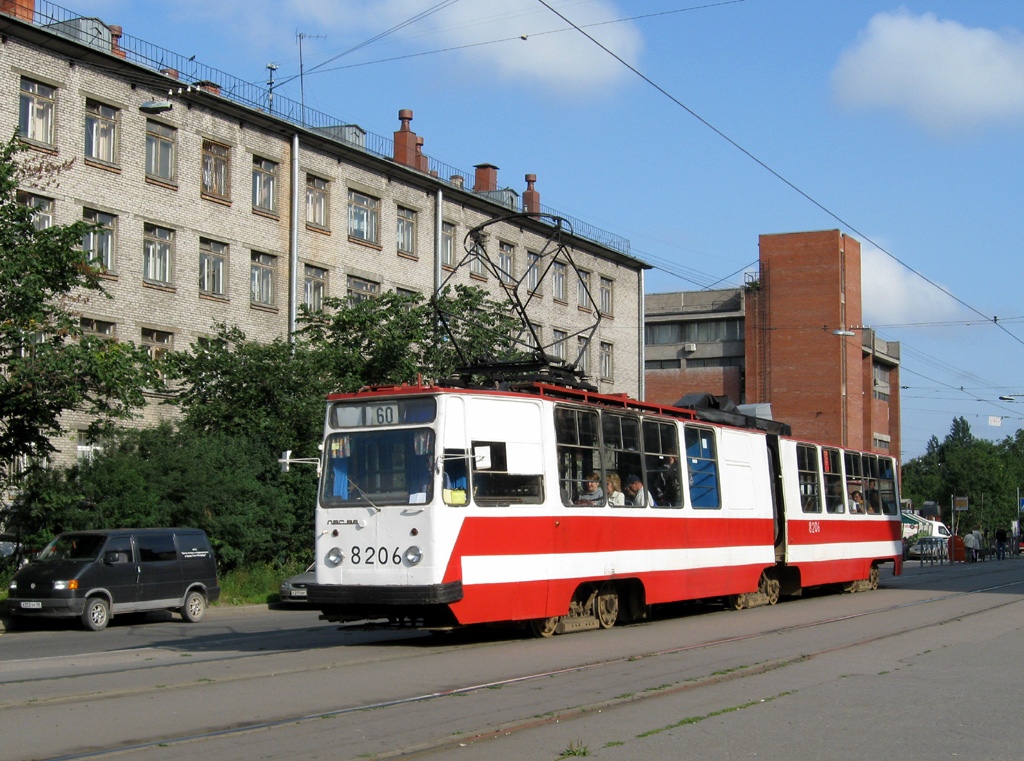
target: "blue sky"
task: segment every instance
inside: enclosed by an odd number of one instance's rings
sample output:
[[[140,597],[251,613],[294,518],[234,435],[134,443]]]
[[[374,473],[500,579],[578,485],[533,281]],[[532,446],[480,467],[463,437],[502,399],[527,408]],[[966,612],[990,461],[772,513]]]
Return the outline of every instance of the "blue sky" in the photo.
[[[523,174],[536,173],[543,204],[630,239],[634,254],[657,267],[647,276],[649,293],[739,284],[756,260],[759,234],[838,228],[861,240],[864,256],[865,323],[902,345],[903,458],[921,455],[930,436],[945,437],[955,416],[965,416],[976,435],[999,440],[1022,426],[1024,402],[998,402],[999,395],[1024,393],[1024,306],[1020,281],[1024,235],[1024,4],[1007,0],[733,0],[545,0],[430,0],[176,0],[171,4],[130,0],[67,0],[69,10],[123,26],[125,32],[252,82],[265,82],[268,62],[276,63],[279,83],[298,74],[301,32],[307,105],[387,137],[398,127],[397,110],[410,108],[426,154],[462,169],[489,162],[500,167],[499,184],[524,190]],[[298,80],[293,79],[277,91],[298,100]],[[585,29],[601,46],[567,25],[555,11]],[[426,15],[366,45],[374,37],[421,14]]]

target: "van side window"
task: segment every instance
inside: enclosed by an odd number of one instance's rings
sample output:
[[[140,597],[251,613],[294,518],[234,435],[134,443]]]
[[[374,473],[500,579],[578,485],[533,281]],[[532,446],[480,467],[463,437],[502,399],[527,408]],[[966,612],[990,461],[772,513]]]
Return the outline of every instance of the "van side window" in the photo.
[[[122,563],[134,562],[130,536],[112,537],[108,541],[104,551],[105,557],[109,557],[109,553],[113,552],[117,554],[113,562]]]
[[[162,534],[142,535],[137,538],[140,562],[173,561],[177,559],[177,555],[172,534]]]

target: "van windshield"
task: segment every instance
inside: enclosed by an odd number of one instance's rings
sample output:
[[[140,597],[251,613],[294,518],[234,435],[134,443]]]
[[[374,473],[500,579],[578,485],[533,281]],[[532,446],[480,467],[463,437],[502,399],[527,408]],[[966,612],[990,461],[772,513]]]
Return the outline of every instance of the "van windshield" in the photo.
[[[87,534],[62,534],[55,538],[40,554],[38,559],[44,561],[62,560],[83,561],[91,561],[96,559],[106,539],[106,536]]]

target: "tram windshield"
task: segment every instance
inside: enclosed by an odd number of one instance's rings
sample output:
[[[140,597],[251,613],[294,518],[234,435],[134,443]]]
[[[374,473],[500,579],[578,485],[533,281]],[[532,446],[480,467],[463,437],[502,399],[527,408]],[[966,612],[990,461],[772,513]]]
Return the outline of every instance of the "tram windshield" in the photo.
[[[325,442],[325,458],[321,499],[324,507],[370,506],[424,504],[431,500],[433,486],[432,467],[434,460],[434,430],[418,428],[411,429],[369,430],[331,434]]]
[[[433,430],[422,426],[436,420],[437,406],[434,397],[414,397],[401,399],[385,398],[354,402],[338,402],[331,407],[329,419],[331,425],[349,430],[329,434],[324,441],[325,456],[320,501],[324,507],[370,506],[424,504],[432,499],[435,434]],[[414,425],[419,427],[396,428],[404,425]]]

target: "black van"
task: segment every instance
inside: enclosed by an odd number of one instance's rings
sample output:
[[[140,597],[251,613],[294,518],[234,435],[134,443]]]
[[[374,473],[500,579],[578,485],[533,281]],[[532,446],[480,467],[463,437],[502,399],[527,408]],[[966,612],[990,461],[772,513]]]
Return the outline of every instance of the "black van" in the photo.
[[[86,628],[95,631],[104,629],[113,614],[164,609],[177,610],[187,622],[198,622],[203,616],[207,606],[218,598],[220,592],[214,555],[205,532],[197,529],[164,528],[160,529],[122,529],[73,532],[59,535],[34,559],[16,573],[10,581],[7,611],[10,616],[79,617]]]

